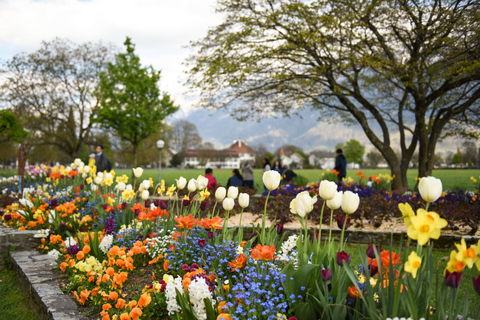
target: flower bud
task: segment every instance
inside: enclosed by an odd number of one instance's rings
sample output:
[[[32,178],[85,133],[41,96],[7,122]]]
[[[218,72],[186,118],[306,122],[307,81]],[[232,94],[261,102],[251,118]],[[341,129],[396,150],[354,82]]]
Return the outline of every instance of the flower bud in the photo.
[[[184,177],[180,177],[180,179],[176,179],[177,187],[180,190],[184,189],[187,183],[187,181]]]
[[[327,207],[333,210],[335,210],[341,207],[343,195],[343,191],[337,191],[335,194],[334,198],[330,200],[327,200],[326,203]]]
[[[196,180],[192,178],[193,179],[190,179],[188,183],[187,188],[189,192],[195,192],[196,190]]]
[[[280,183],[281,177],[281,176],[278,172],[273,170],[270,170],[263,173],[263,182],[266,188],[271,191],[277,189]]]
[[[249,195],[246,193],[240,193],[238,200],[239,202],[240,207],[244,208],[248,207],[249,203]]]
[[[95,176],[94,182],[98,185],[100,185],[101,184],[103,180],[102,177],[97,176],[96,178]]]
[[[197,179],[195,181],[196,189],[198,190],[202,190],[206,188],[209,182],[209,181],[206,177],[199,175]]]
[[[148,190],[144,190],[144,192],[143,190],[141,196],[143,200],[147,200],[149,197],[149,192]]]
[[[118,183],[116,187],[118,191],[122,191],[125,190],[126,186],[124,182],[122,182],[122,181]]]
[[[237,187],[231,186],[228,188],[227,197],[234,199],[236,199],[238,195],[239,191]]]
[[[422,198],[423,199],[427,202],[434,202],[441,196],[442,192],[442,184],[441,180],[433,177],[423,177],[420,181],[418,186],[419,192]]]
[[[359,204],[359,198],[358,194],[356,194],[350,191],[345,191],[342,198],[342,204],[341,206],[343,211],[347,214],[351,214],[355,212],[358,208]]]
[[[133,169],[134,176],[137,178],[140,178],[141,177],[143,173],[143,169],[140,167],[136,167],[138,168]]]
[[[326,180],[322,180],[320,183],[319,188],[319,194],[322,199],[327,200],[332,200],[334,197],[337,191],[337,186],[335,182],[330,181]]]
[[[221,201],[225,198],[226,194],[226,189],[223,187],[219,187],[217,189],[216,188],[215,197],[217,201]]]
[[[233,209],[234,205],[234,199],[230,198],[225,198],[222,203],[223,209],[226,211],[231,211]]]

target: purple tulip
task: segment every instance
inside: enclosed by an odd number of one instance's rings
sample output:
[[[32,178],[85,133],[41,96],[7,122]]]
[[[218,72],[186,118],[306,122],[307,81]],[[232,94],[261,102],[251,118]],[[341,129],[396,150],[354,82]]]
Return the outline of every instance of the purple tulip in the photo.
[[[215,237],[215,233],[211,231],[208,232],[208,237],[209,239],[213,239]]]
[[[277,234],[281,235],[283,233],[284,225],[282,224],[275,224],[274,228],[275,226],[277,233]]]
[[[188,206],[189,205],[191,201],[189,200],[183,200],[183,206]]]
[[[102,204],[101,206],[103,210],[106,210],[108,206],[108,204]]]
[[[125,210],[127,206],[127,202],[126,204],[125,202],[121,204],[122,211],[123,210]]]
[[[337,264],[341,266],[343,266],[345,262],[348,263],[350,259],[350,255],[343,251],[339,252],[337,252]]]
[[[446,285],[450,287],[457,288],[460,284],[463,273],[463,271],[461,272],[453,272],[451,273],[447,270],[446,269],[445,276]]]
[[[145,207],[149,208],[151,204],[151,201],[149,200],[145,200]]]
[[[345,216],[341,216],[341,215],[337,217],[337,224],[338,228],[342,229],[345,222]],[[347,230],[348,229],[351,218],[349,217],[348,216],[345,226],[345,230]]]
[[[479,275],[476,280],[475,277],[472,277],[474,288],[477,292],[479,295],[480,293],[480,275]]]
[[[202,247],[205,247],[206,245],[206,239],[199,239],[198,241],[198,245]]]
[[[207,202],[206,201],[202,201],[204,202],[201,202],[200,208],[201,210],[205,210],[207,206]]]
[[[366,250],[366,253],[369,258],[374,259],[375,257],[375,253],[372,242]],[[378,253],[380,253],[382,250],[382,246],[375,246]]]
[[[160,205],[160,200],[154,200],[153,203],[156,207],[159,207]]]
[[[324,269],[326,270],[321,270],[321,276],[324,281],[327,281],[331,279],[332,273],[330,269]]]
[[[167,209],[167,202],[165,201],[160,201],[160,207],[162,210]]]

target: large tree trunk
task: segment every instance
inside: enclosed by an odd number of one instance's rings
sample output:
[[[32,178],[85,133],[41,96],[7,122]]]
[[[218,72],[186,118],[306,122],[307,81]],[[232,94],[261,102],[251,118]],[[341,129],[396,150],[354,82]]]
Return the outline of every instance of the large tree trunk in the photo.
[[[137,166],[137,145],[134,144],[133,147],[133,168],[136,168]],[[134,174],[132,169],[132,184],[135,185],[136,179],[135,175]]]
[[[25,174],[26,154],[26,146],[25,142],[22,142],[19,148],[18,159],[18,175],[20,176],[21,182],[19,185],[19,188],[22,193],[22,197],[23,197],[24,183]]]

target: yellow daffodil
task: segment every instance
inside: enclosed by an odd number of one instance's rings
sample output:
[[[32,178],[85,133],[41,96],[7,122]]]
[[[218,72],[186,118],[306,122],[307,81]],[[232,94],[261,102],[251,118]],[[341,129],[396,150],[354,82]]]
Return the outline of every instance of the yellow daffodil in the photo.
[[[404,204],[400,202],[398,206],[402,214],[404,219],[404,223],[406,227],[409,227],[411,225],[411,221],[410,219],[415,216],[415,214],[411,206],[407,203]]]
[[[408,260],[405,264],[405,271],[411,273],[414,279],[416,277],[418,269],[421,267],[421,258],[417,255],[415,251],[414,251],[409,255]]]
[[[170,197],[172,197],[176,189],[176,187],[173,183],[172,186],[167,189],[166,195]]]
[[[464,260],[458,260],[457,257],[458,252],[454,250],[453,250],[450,255],[450,259],[448,262],[445,270],[447,270],[451,273],[456,272],[460,272],[464,270],[465,264],[463,261]]]
[[[102,184],[107,186],[111,186],[113,183],[113,178],[109,177],[104,179]]]
[[[203,190],[199,193],[201,197],[200,201],[203,201],[210,196],[210,193],[206,187],[204,190]]]
[[[136,193],[132,190],[129,190],[125,189],[122,193],[122,199],[127,200],[131,199],[135,194]]]
[[[183,199],[184,200],[190,200],[188,196],[186,194]]]
[[[160,196],[161,195],[165,192],[165,182],[162,178],[160,186],[157,190],[157,192]]]
[[[434,239],[438,239],[440,235],[441,228],[447,227],[448,222],[444,219],[440,218],[438,214],[432,211],[428,212],[423,209],[417,209],[417,215],[410,218],[411,223],[408,229],[407,235],[412,239],[417,241],[419,245],[424,245],[428,242],[430,238]]]
[[[480,271],[480,240],[479,240],[477,245],[472,245],[471,247],[475,252],[477,256],[477,258],[475,262],[476,268],[477,266],[478,271]]]
[[[464,238],[462,238],[460,244],[455,243],[455,245],[458,251],[456,258],[457,260],[461,260],[470,268],[472,268],[474,263],[474,259],[476,258],[477,254],[474,248],[471,247],[467,249],[466,243]]]
[[[89,177],[86,179],[86,183],[88,184],[91,184],[93,181],[91,177]]]

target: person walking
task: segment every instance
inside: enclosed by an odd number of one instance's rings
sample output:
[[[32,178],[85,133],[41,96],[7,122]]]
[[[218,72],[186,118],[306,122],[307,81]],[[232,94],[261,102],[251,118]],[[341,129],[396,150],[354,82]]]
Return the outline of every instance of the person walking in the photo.
[[[232,172],[232,177],[230,177],[227,183],[227,188],[231,186],[239,187],[243,186],[244,181],[243,178],[238,169],[234,169]]]
[[[338,173],[338,183],[340,184],[345,176],[346,178],[346,173],[347,161],[342,149],[338,148],[336,151],[337,154],[335,164],[334,171],[335,169]]]
[[[110,162],[107,157],[103,152],[103,146],[101,145],[97,145],[96,150],[95,161],[95,165],[97,168],[97,172],[102,172],[107,171],[108,173],[111,169],[111,165]]]
[[[254,170],[250,162],[248,160],[244,162],[242,166],[242,174],[243,178],[244,186],[248,187],[252,189],[254,188]]]
[[[284,185],[288,185],[292,184],[293,180],[297,175],[294,171],[289,168],[288,165],[284,165],[283,168],[283,176],[282,174],[283,179],[283,183]]]
[[[213,177],[213,171],[211,168],[207,168],[206,170],[205,168],[205,176],[208,180],[209,181],[207,187],[208,190],[217,190],[215,189],[219,186],[218,185],[216,181],[215,177]]]

